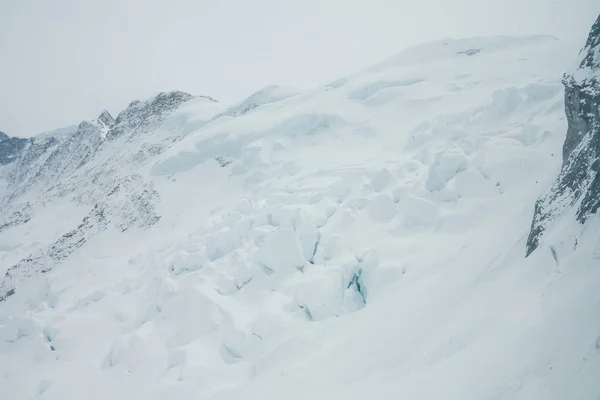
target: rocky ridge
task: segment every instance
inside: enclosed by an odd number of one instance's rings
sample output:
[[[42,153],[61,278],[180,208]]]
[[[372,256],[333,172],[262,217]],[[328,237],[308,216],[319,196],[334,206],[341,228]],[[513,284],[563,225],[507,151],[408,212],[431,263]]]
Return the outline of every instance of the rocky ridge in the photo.
[[[563,161],[560,174],[548,193],[541,196],[536,203],[533,220],[526,247],[527,257],[540,246],[543,234],[553,222],[569,208],[576,206],[576,219],[583,224],[591,215],[595,214],[600,206],[600,36],[600,16],[593,25],[585,45],[580,54],[581,58],[578,69],[574,73],[564,76],[563,82],[565,89],[565,110],[568,122],[568,129],[562,152]]]

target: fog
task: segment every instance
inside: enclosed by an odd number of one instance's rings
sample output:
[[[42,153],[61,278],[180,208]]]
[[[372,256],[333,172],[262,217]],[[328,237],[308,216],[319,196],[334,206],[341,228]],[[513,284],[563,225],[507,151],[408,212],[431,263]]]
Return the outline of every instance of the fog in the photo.
[[[240,99],[269,84],[276,84],[306,88],[325,83],[378,62],[411,45],[437,39],[504,34],[521,35],[544,33],[554,35],[576,46],[581,46],[590,27],[600,11],[598,0],[422,0],[418,1],[386,0],[311,0],[297,1],[255,0],[251,2],[240,0],[113,0],[93,1],[71,0],[0,0],[0,129],[11,136],[27,136],[93,118],[105,108],[115,115],[132,100],[148,97],[158,92],[178,89],[197,95],[209,95],[225,102]]]

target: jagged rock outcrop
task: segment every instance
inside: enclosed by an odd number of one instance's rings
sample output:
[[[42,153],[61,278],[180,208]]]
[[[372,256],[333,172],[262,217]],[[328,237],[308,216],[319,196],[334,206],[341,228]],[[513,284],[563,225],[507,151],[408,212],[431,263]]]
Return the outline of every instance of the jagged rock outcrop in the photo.
[[[11,227],[23,224],[29,222],[32,216],[33,212],[33,208],[31,202],[27,202],[19,208],[6,215],[0,222],[0,232]]]
[[[0,165],[4,165],[9,164],[17,160],[18,156],[25,147],[32,139],[10,137],[0,130]]]
[[[578,68],[572,75],[565,75],[563,82],[565,87],[565,105],[568,124],[568,129],[562,152],[563,161],[560,175],[548,193],[544,195],[536,202],[533,220],[526,247],[526,255],[529,256],[540,244],[542,236],[551,223],[569,207],[577,206],[576,219],[583,224],[590,215],[596,213],[600,205],[600,36],[600,15],[592,27],[584,48],[580,54],[582,58]]]
[[[105,210],[98,204],[82,221],[78,227],[64,234],[55,242],[46,248],[41,249],[9,268],[6,273],[4,279],[0,280],[0,301],[15,293],[19,282],[21,282],[34,275],[50,271],[56,263],[68,257],[71,253],[85,244],[88,238],[106,229],[108,225]]]
[[[114,126],[116,122],[115,120],[110,113],[106,110],[104,110],[99,116],[96,120],[93,121],[93,124],[99,127],[100,130],[105,134]]]

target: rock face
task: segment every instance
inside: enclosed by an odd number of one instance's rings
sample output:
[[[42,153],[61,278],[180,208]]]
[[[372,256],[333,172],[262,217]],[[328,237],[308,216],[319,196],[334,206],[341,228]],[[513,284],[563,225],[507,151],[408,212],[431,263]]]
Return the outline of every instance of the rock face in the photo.
[[[104,110],[100,115],[95,121],[93,121],[95,125],[99,127],[102,132],[106,134],[111,128],[115,125],[116,121],[108,111]]]
[[[14,162],[17,158],[20,153],[30,141],[30,139],[11,137],[0,131],[0,165],[5,165]]]
[[[577,206],[576,219],[583,224],[590,215],[596,213],[600,205],[600,36],[600,15],[592,28],[584,48],[580,54],[582,58],[578,68],[573,74],[564,76],[566,114],[568,121],[568,129],[562,152],[563,161],[560,175],[553,185],[549,192],[540,197],[536,203],[533,220],[526,248],[526,255],[529,256],[540,244],[542,236],[550,224],[569,207]]]
[[[57,182],[64,177],[72,173],[82,166],[93,156],[101,141],[101,132],[97,126],[87,122],[82,122],[74,133],[61,140],[53,138],[32,141],[30,145],[24,148],[16,164],[10,179],[13,190],[4,200],[10,200],[24,192],[33,185],[39,183],[48,184]]]

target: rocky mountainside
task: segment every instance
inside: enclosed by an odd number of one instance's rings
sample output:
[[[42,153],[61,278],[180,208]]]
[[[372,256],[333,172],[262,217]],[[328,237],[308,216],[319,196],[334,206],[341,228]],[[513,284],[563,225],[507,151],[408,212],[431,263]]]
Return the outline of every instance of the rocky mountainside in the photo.
[[[168,116],[183,103],[191,99],[191,95],[181,92],[159,93],[155,98],[144,102],[134,101],[114,119],[107,111],[103,111],[95,121],[80,123],[74,132],[63,136],[26,139],[0,137],[0,158],[6,166],[4,173],[5,189],[0,202],[0,231],[27,223],[31,220],[37,208],[62,198],[71,198],[75,203],[89,210],[82,220],[50,243],[35,250],[9,268],[0,282],[0,300],[13,293],[18,283],[35,274],[48,271],[95,235],[111,226],[115,226],[123,232],[133,226],[142,227],[152,226],[160,217],[155,211],[155,206],[160,196],[149,182],[136,172],[136,168],[149,157],[159,154],[174,141],[181,138],[181,134],[146,137],[136,141],[137,136],[154,132]]]
[[[144,102],[134,101],[123,111],[117,117],[107,134],[107,139],[114,139],[128,133],[142,134],[147,133],[154,129],[173,111],[182,103],[192,98],[191,94],[177,91],[166,93],[161,93],[153,99]]]
[[[548,193],[543,195],[536,203],[532,225],[526,247],[526,255],[529,256],[540,244],[543,234],[556,219],[572,206],[577,206],[576,219],[583,224],[591,214],[595,214],[600,206],[600,15],[592,27],[584,48],[580,54],[582,58],[578,68],[574,73],[565,76],[563,82],[565,89],[565,104],[568,128],[562,151],[562,168],[559,176]]]

